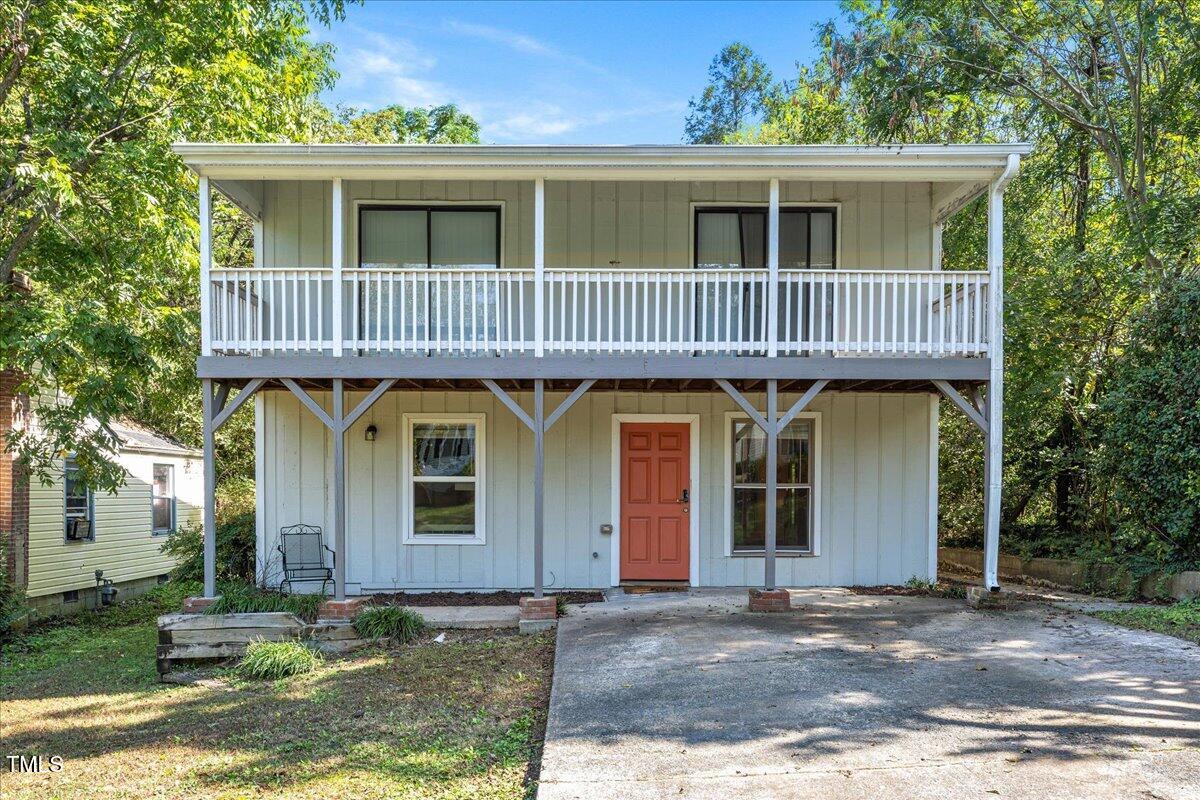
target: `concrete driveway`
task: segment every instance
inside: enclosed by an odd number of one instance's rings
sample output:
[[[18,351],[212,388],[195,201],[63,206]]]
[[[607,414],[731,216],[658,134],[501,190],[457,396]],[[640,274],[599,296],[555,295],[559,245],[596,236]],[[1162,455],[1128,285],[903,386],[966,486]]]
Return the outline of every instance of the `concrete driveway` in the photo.
[[[793,604],[805,608],[788,615],[744,614],[744,591],[641,596],[577,608],[561,621],[539,796],[540,800],[627,798],[989,798],[1152,798],[1175,800],[1200,799],[1200,648],[1170,637],[1135,632],[1035,603],[1007,612],[973,612],[961,601],[903,597],[856,596],[842,590],[794,591]]]

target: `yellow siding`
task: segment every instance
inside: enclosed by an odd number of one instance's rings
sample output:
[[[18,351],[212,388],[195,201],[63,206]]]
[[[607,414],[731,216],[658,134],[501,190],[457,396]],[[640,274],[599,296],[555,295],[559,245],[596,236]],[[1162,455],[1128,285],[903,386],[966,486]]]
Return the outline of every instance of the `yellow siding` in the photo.
[[[203,498],[202,481],[202,459],[127,452],[119,458],[127,473],[126,484],[115,494],[96,493],[94,500],[95,541],[67,542],[64,538],[64,488],[61,474],[48,486],[35,482],[30,488],[29,577],[28,595],[35,596],[95,586],[94,570],[102,569],[106,578],[119,582],[161,574],[170,570],[175,564],[159,551],[167,536],[152,534],[150,482],[154,463],[174,464],[177,505],[177,524],[200,523]]]

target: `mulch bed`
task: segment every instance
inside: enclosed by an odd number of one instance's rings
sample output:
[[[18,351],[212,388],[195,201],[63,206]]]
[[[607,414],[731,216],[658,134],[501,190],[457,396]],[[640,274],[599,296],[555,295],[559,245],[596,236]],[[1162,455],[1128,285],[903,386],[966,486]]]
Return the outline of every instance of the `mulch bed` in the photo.
[[[516,606],[520,597],[532,597],[532,592],[515,592],[506,590],[493,592],[453,592],[447,591],[379,593],[374,595],[376,602],[419,607],[428,606]],[[563,597],[568,604],[585,604],[605,601],[602,593],[595,591],[568,591],[564,592],[549,593],[545,596]]]

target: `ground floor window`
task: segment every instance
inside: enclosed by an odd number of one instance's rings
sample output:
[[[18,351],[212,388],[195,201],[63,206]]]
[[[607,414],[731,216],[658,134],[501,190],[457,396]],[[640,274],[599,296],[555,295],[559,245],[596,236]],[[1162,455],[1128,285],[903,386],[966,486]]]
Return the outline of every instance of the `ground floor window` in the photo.
[[[168,534],[174,531],[176,526],[176,502],[174,486],[174,466],[169,464],[153,464],[152,500],[152,523],[153,533],[157,535]]]
[[[85,483],[77,463],[72,457],[64,460],[64,536],[67,541],[91,541],[95,539],[94,520],[94,503],[93,492]]]
[[[815,417],[809,416],[792,420],[778,437],[778,450],[776,512],[776,545],[778,553],[813,553],[814,533]],[[761,553],[765,547],[766,481],[766,434],[746,416],[731,416],[729,427],[729,465],[730,553],[735,554]]]
[[[405,541],[411,543],[439,543],[480,544],[484,543],[483,488],[484,415],[460,416],[438,415],[405,415],[406,440],[404,474],[407,478]]]

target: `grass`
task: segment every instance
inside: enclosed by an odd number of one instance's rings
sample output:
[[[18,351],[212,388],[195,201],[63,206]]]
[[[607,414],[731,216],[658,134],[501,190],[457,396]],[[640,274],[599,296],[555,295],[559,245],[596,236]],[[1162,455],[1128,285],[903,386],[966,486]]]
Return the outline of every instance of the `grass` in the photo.
[[[63,772],[2,775],[4,800],[101,796],[109,798],[179,797],[198,798],[447,798],[516,799],[531,793],[527,777],[537,760],[553,656],[553,634],[532,637],[491,631],[448,632],[446,643],[420,642],[396,648],[373,648],[347,658],[330,659],[310,673],[275,682],[226,680],[215,670],[207,681],[185,686],[158,683],[155,670],[156,617],[162,610],[159,600],[32,632],[5,647],[0,659],[0,733],[6,754],[63,755]]]
[[[249,679],[277,680],[314,672],[324,661],[321,654],[297,641],[253,641],[247,645],[244,655],[235,667],[235,671],[238,676]]]
[[[356,616],[353,622],[354,629],[364,638],[373,639],[391,638],[395,643],[402,644],[410,642],[418,636],[426,627],[425,620],[418,613],[399,606],[379,606],[365,609]]]
[[[1094,612],[1093,616],[1117,624],[1132,628],[1167,634],[1200,645],[1200,597],[1166,606],[1152,605],[1143,605],[1123,610]]]
[[[220,587],[221,595],[215,603],[205,609],[204,614],[215,614],[270,612],[290,612],[306,622],[314,622],[317,618],[320,605],[327,598],[317,594],[285,594],[278,591],[262,589],[251,584],[233,583]]]

